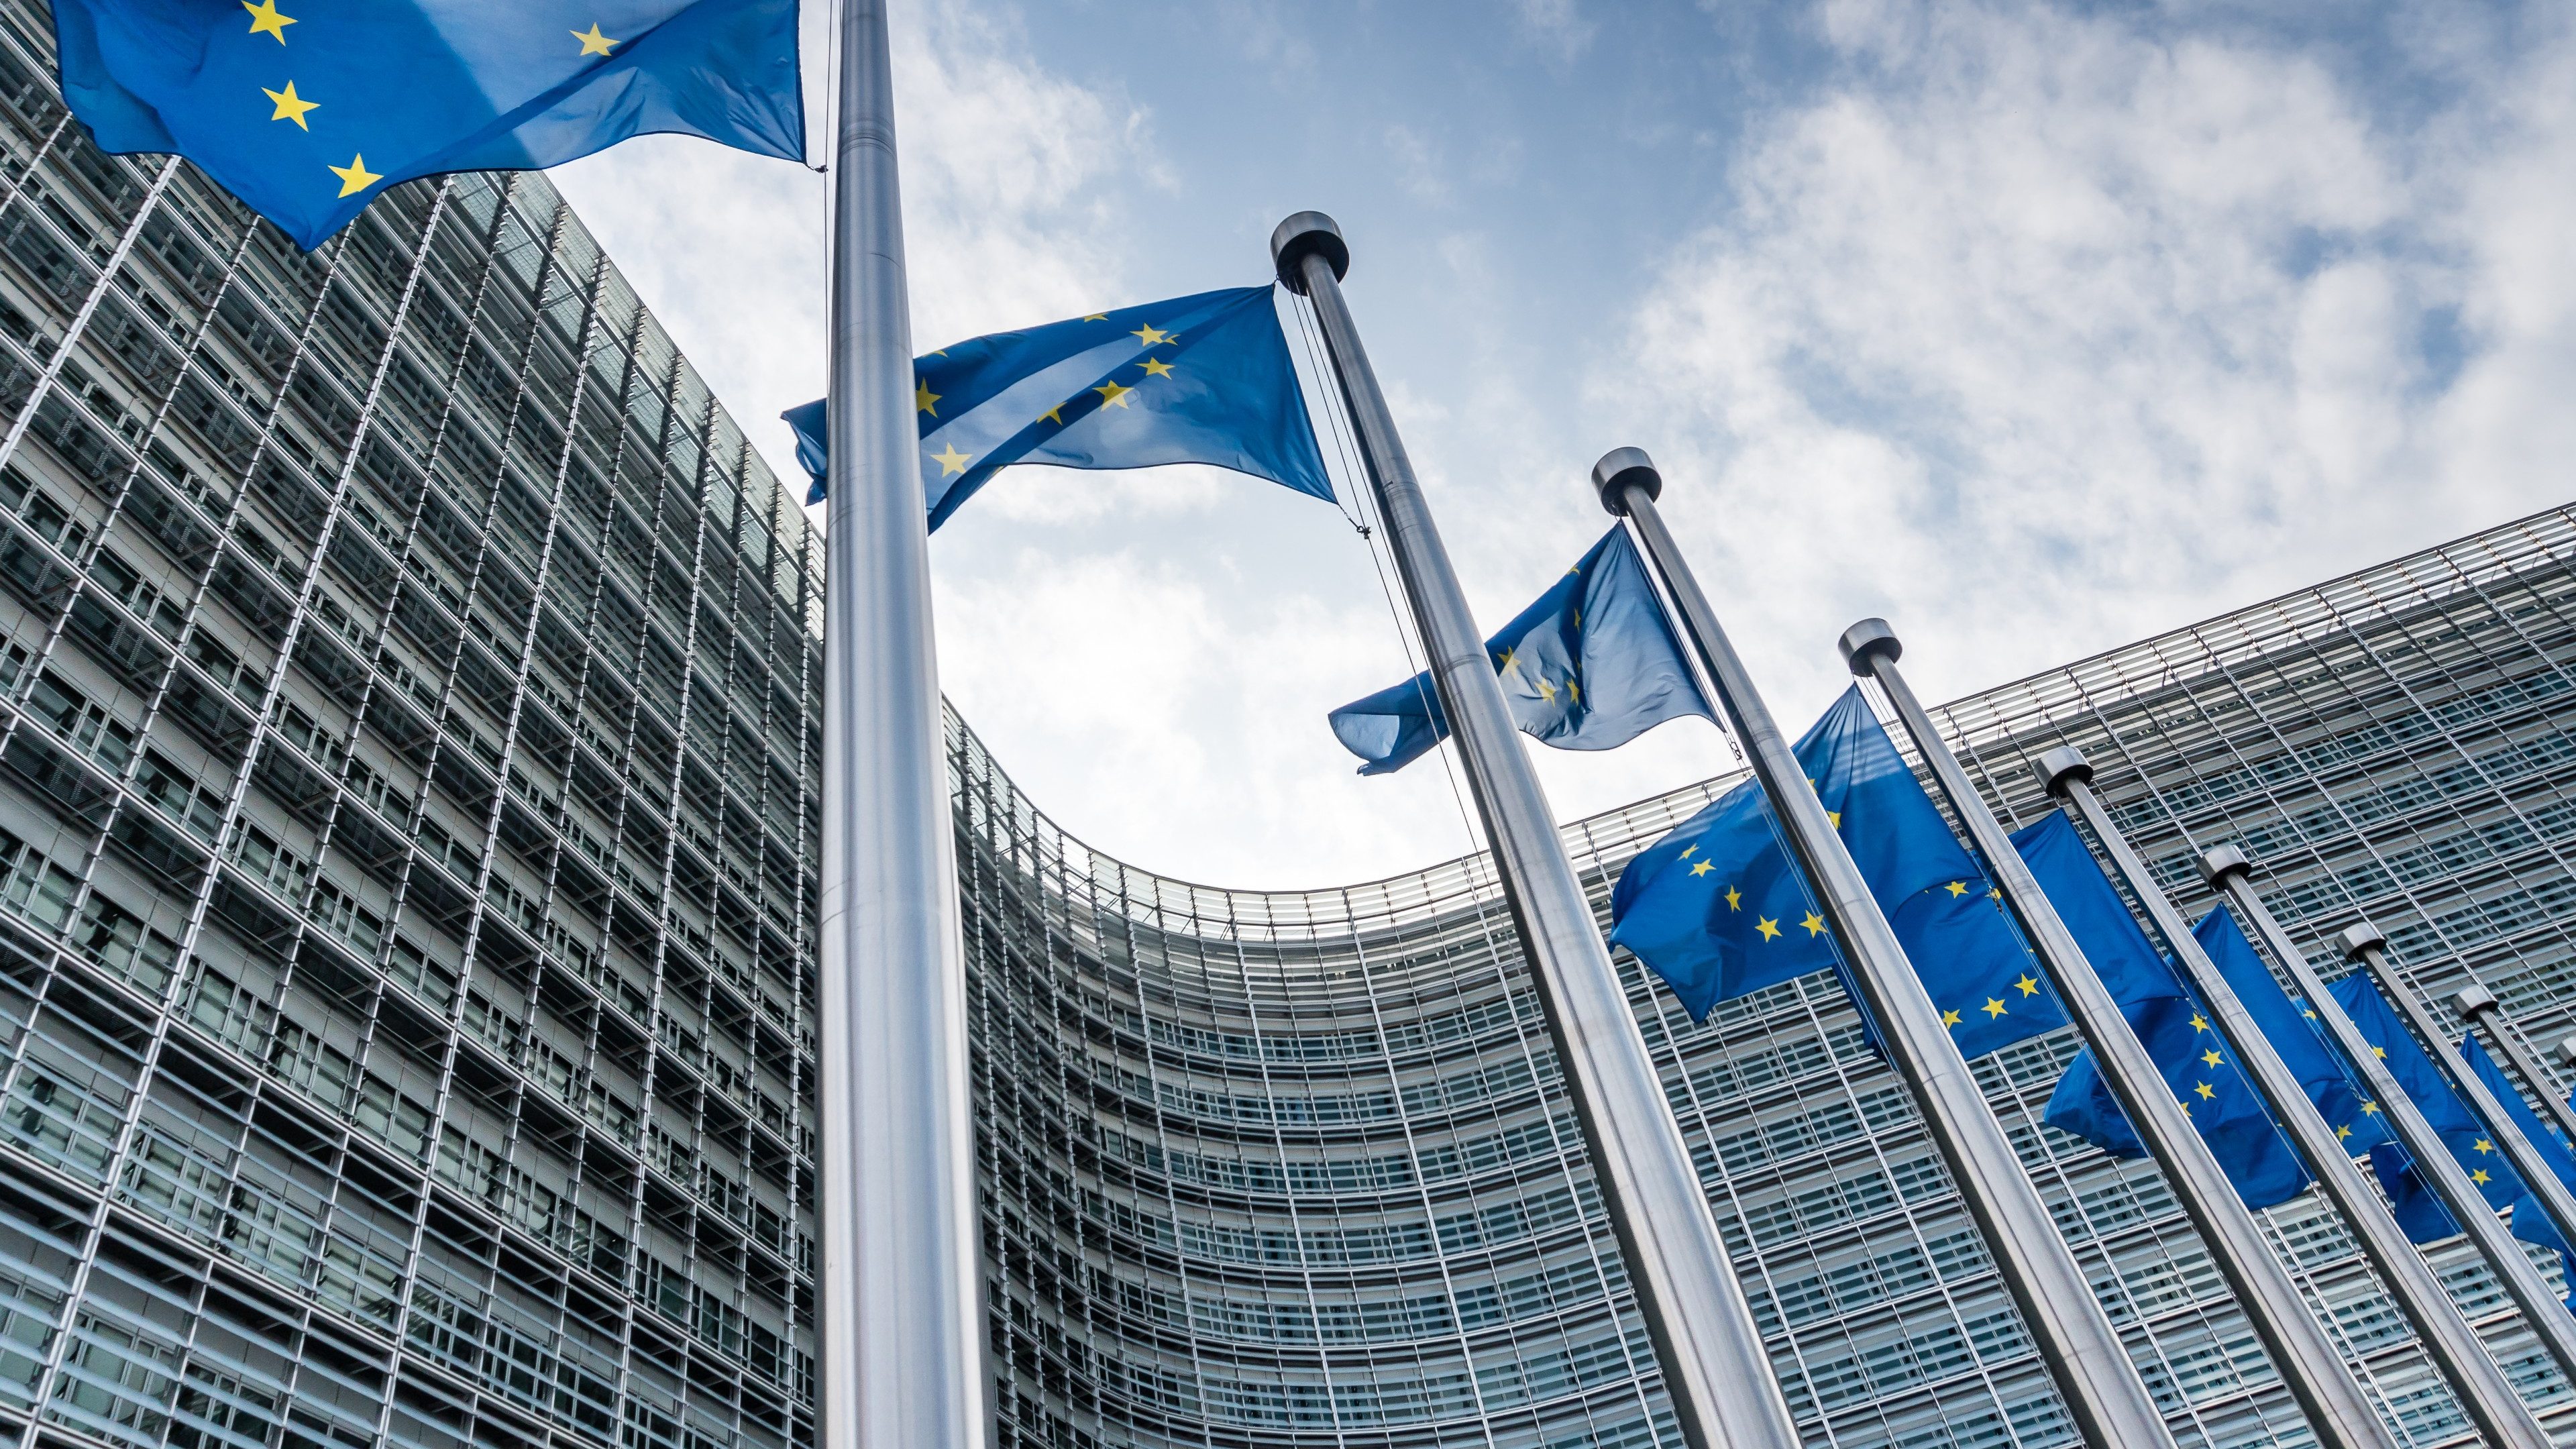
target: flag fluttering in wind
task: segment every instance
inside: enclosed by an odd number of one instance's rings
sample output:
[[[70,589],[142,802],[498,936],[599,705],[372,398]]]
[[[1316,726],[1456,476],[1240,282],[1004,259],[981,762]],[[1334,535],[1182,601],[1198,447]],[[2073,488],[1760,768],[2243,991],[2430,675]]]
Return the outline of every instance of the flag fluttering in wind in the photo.
[[[2170,963],[2154,948],[2065,814],[2054,813],[2013,836],[2017,849],[2159,1071],[2248,1208],[2260,1208],[2288,1200],[2306,1187],[2310,1177],[2193,995]],[[2118,1156],[2143,1156],[2146,1150],[2112,1094],[2089,1048],[2071,1061],[2047,1104],[2044,1121]]]
[[[1080,469],[1120,469],[1199,462],[1259,477],[1329,502],[1335,496],[1302,397],[1270,285],[1198,294],[955,343],[914,360],[921,477],[933,531],[1004,466],[1022,462]],[[808,504],[826,499],[828,466],[825,404],[818,400],[782,414],[797,435],[799,460],[812,479]]]
[[[2246,937],[2226,904],[2220,903],[2196,925],[2194,935],[2271,1046],[2349,1155],[2357,1156],[2392,1138],[2384,1113],[2370,1101],[2322,1036],[2310,1012],[2286,994]]]
[[[54,0],[63,95],[105,151],[179,153],[308,250],[338,231],[388,185],[445,171],[552,167],[647,132],[692,134],[762,155],[802,160],[805,144],[794,0],[404,0]]]
[[[2485,1126],[2459,1096],[2442,1072],[2364,972],[2355,972],[2328,984],[2328,993],[2344,1007],[2360,1033],[2490,1205],[2501,1211],[2524,1196],[2526,1189]],[[2373,1162],[2385,1186],[2393,1172],[2411,1172],[2411,1162],[2403,1148],[2392,1145],[2386,1152],[2374,1151]]]
[[[1563,577],[1485,643],[1515,722],[1521,730],[1559,748],[1607,751],[1670,719],[1692,716],[1713,720],[1624,526],[1614,526]],[[1331,712],[1328,719],[1337,738],[1363,761],[1362,775],[1391,773],[1431,750],[1449,732],[1428,671]]]
[[[2544,1124],[2473,1033],[2463,1037],[2460,1057],[2495,1096],[2513,1129],[2520,1131],[2563,1184],[2576,1191],[2576,1155],[2565,1140]],[[2576,1311],[2576,1255],[2533,1191],[2526,1190],[2514,1202],[2510,1228],[2515,1238],[2559,1253],[2571,1311]]]
[[[2065,1025],[2063,1010],[1988,884],[1853,687],[1796,745],[1797,756],[1957,1045],[1972,1057]],[[1664,837],[1628,863],[1613,894],[1611,943],[1628,948],[1657,972],[1696,1019],[1717,1003],[1838,963],[1833,937],[1785,847],[1759,784],[1747,781]]]

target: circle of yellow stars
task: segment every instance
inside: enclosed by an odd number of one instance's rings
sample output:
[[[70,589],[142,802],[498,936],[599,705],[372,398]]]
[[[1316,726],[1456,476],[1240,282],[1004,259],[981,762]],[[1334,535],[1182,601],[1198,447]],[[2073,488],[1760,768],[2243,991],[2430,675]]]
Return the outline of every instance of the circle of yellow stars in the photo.
[[[323,105],[300,94],[294,79],[288,78],[279,89],[259,88],[272,104],[270,120],[291,122],[309,135],[312,129],[308,117]],[[239,0],[250,19],[248,35],[270,35],[282,48],[288,45],[287,27],[301,23],[297,17],[280,12],[277,0]],[[337,196],[344,199],[361,193],[384,177],[366,167],[362,151],[354,151],[348,166],[325,166],[341,182]],[[605,35],[596,21],[587,32],[568,31],[583,57],[610,57],[623,40]]]
[[[1157,347],[1179,348],[1180,342],[1178,330],[1166,330],[1148,322],[1131,332],[1144,354],[1139,360],[1122,365],[1119,371],[1134,367],[1141,374],[1133,384],[1120,382],[1114,372],[1100,384],[1084,390],[1099,397],[1094,412],[1111,407],[1131,408],[1133,395],[1151,382],[1176,376],[1176,365],[1152,354]],[[943,440],[941,451],[926,454],[929,461],[939,464],[941,478],[963,474],[978,455],[960,450],[953,441]],[[916,375],[916,413],[938,418],[938,405],[946,395],[933,392],[926,378]],[[1061,409],[1083,401],[1083,393],[1078,393],[1037,414],[1060,427],[1066,425]],[[1081,323],[1109,322],[1108,314],[1088,314],[1076,320]]]

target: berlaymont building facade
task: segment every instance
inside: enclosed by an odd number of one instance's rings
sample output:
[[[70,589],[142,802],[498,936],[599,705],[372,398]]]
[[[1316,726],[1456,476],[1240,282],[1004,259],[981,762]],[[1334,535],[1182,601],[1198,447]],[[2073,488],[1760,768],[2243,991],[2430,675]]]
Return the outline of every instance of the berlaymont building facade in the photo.
[[[821,554],[799,510],[542,177],[464,177],[397,188],[321,252],[300,256],[182,165],[98,155],[58,104],[41,9],[0,4],[0,1440],[34,1447],[779,1449],[813,1442],[814,855]],[[1058,831],[960,725],[951,738],[971,1001],[991,1369],[1001,1445],[1638,1446],[1677,1441],[1492,875],[1474,858],[1336,891],[1215,890],[1127,868]],[[2576,1023],[2576,514],[2545,514],[1951,705],[1941,716],[1994,802],[2019,821],[2042,810],[2035,757],[2070,742],[2189,908],[2194,847],[2242,843],[2289,928],[2313,949],[2367,915],[2426,988],[2480,979],[2543,1041]],[[1693,1026],[1627,961],[1630,995],[1809,1441],[1840,1446],[2063,1444],[2067,1420],[1902,1094],[1825,981],[1791,982]],[[2115,1162],[2039,1126],[2036,1111],[2073,1045],[2061,1035],[1986,1060],[1981,1078],[2186,1444],[2302,1443],[2305,1431],[2151,1165]],[[2465,1442],[2466,1424],[2329,1216],[2303,1199],[2269,1213],[2279,1249],[2409,1444]],[[2436,1252],[2451,1288],[2555,1427],[2576,1431],[2576,1399],[2464,1251]],[[1566,829],[1599,900],[1627,856],[1731,782],[1715,781]]]

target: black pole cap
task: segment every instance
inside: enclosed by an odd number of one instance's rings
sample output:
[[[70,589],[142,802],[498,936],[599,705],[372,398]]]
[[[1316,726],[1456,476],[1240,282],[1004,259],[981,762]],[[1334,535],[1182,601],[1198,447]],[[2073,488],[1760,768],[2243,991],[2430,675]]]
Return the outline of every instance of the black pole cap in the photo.
[[[1625,516],[1628,511],[1624,499],[1625,490],[1632,485],[1642,488],[1649,499],[1659,499],[1662,485],[1661,475],[1643,450],[1635,447],[1621,447],[1604,454],[1592,471],[1592,482],[1605,510],[1615,516]]]
[[[2210,848],[2201,855],[2197,863],[2202,879],[2214,888],[2224,890],[2229,877],[2242,874],[2250,879],[2251,862],[2240,848],[2232,844],[2222,844]]]
[[[1337,280],[1346,277],[1350,259],[1348,247],[1334,219],[1319,211],[1303,211],[1285,218],[1274,230],[1270,245],[1278,279],[1300,295],[1306,292],[1302,263],[1309,254],[1323,257]]]
[[[2039,763],[2041,772],[2046,778],[2048,789],[2052,795],[2065,793],[2064,787],[2071,783],[2089,783],[2093,777],[2093,769],[2081,751],[2071,746],[2059,746],[2044,752]]]
[[[1883,658],[1892,664],[1901,657],[1903,646],[1885,619],[1872,617],[1857,622],[1845,630],[1838,641],[1840,651],[1853,675],[1864,678],[1872,676],[1874,659]]]

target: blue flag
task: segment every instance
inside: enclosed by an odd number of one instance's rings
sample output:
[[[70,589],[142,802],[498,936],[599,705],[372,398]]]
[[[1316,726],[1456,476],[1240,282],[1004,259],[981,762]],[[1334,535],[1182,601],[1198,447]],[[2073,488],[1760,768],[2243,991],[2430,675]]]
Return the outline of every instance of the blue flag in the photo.
[[[1334,495],[1303,400],[1269,285],[1203,293],[960,342],[915,359],[921,475],[933,531],[1001,468],[1019,462],[1080,469],[1121,469],[1199,462],[1253,475],[1330,502]],[[826,498],[828,449],[824,402],[818,401],[782,413],[798,436],[798,459],[812,478],[808,504]]]
[[[2394,1141],[2379,1143],[2370,1149],[2370,1164],[2388,1199],[2393,1217],[2411,1243],[2426,1244],[2456,1236],[2461,1230],[2440,1199],[2424,1181],[2403,1147]]]
[[[2063,1011],[1985,881],[1854,688],[1845,693],[1795,748],[1827,811],[1963,1054],[1975,1056],[2064,1025]],[[1633,858],[1613,891],[1611,942],[1632,951],[1662,978],[1696,1019],[1716,1003],[1839,964],[1832,938],[1776,831],[1774,817],[1758,784],[1747,781]]]
[[[2346,1009],[2361,1034],[2493,1208],[2505,1209],[2525,1194],[2524,1183],[2505,1160],[2486,1127],[2461,1100],[2448,1080],[2363,972],[2355,972],[2327,985],[2329,994]],[[2365,1110],[2376,1111],[2376,1103],[2365,1103]],[[2407,1160],[2401,1148],[2396,1155],[2401,1163]]]
[[[2015,845],[2160,1073],[2248,1207],[2261,1208],[2287,1200],[2306,1188],[2309,1175],[2181,977],[2152,945],[2063,812],[2055,813],[2014,835]],[[2043,1120],[2118,1156],[2144,1156],[2144,1147],[2105,1082],[2089,1048],[2072,1060],[2048,1102]]]
[[[340,229],[387,185],[441,172],[552,167],[646,132],[697,135],[759,154],[801,161],[805,151],[795,0],[367,0],[56,0],[53,7],[64,99],[108,153],[177,152],[309,250]]]
[[[2374,1103],[2364,1112],[2366,1096],[2320,1033],[2311,1013],[2288,996],[2256,953],[2226,905],[2221,902],[2195,928],[2194,935],[2271,1046],[2289,1070],[2328,1127],[2334,1131],[2348,1155],[2356,1156],[2391,1138],[2383,1114]]]
[[[1625,527],[1614,525],[1575,566],[1485,644],[1518,728],[1560,749],[1614,749],[1666,720],[1688,716],[1712,719]],[[1392,773],[1429,751],[1449,732],[1428,671],[1329,713],[1336,738],[1363,760],[1362,775]]]
[[[2563,1185],[2576,1192],[2576,1158],[2563,1138],[2542,1122],[2473,1033],[2463,1038],[2459,1055],[2499,1102],[2512,1127],[2522,1132]],[[2527,1191],[2514,1202],[2510,1229],[2516,1238],[2560,1254],[2565,1279],[2569,1283],[2571,1308],[2576,1308],[2576,1272],[2565,1272],[2571,1249],[2535,1193]]]

